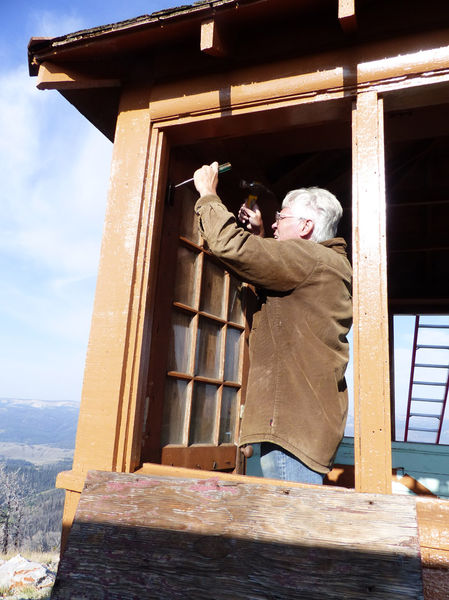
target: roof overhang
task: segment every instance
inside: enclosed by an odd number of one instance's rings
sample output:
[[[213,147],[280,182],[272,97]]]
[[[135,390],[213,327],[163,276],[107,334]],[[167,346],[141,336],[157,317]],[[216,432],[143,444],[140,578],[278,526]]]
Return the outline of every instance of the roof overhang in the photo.
[[[410,3],[403,0],[392,3],[387,0],[353,0],[203,0],[192,5],[173,8],[115,23],[84,30],[54,38],[31,38],[28,49],[30,74],[38,77],[38,88],[43,89],[56,89],[112,141],[114,134],[122,87],[137,81],[153,86],[223,73],[230,82],[236,69],[271,64],[291,58],[314,56],[376,41],[382,43],[405,34],[427,31],[449,25],[449,15],[436,5],[434,0],[428,0],[429,6],[417,12],[409,11],[405,20],[404,11]]]

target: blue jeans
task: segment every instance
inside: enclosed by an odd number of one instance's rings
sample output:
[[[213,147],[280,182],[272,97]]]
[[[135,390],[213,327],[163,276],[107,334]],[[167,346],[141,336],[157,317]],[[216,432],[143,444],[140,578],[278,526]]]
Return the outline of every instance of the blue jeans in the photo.
[[[268,442],[264,442],[260,444],[260,451],[261,455],[260,462],[262,471],[264,477],[289,481],[321,485],[325,475],[312,470],[308,467],[296,457],[279,446]]]

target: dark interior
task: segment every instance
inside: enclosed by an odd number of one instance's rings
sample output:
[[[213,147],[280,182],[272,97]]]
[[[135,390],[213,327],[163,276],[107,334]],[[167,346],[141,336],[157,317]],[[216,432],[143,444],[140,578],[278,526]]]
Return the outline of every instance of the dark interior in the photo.
[[[439,105],[385,112],[385,161],[387,213],[388,283],[391,313],[445,313],[449,290],[449,136],[448,103]],[[331,190],[342,203],[344,214],[338,233],[346,239],[351,253],[351,207],[352,183],[351,128],[349,109],[345,119],[308,124],[250,135],[204,139],[198,144],[174,148],[174,154],[184,166],[186,178],[201,164],[215,160],[232,163],[232,170],[220,177],[219,191],[223,200],[235,214],[247,193],[240,185],[241,180],[261,182],[270,191],[260,195],[260,204],[266,223],[266,231],[270,231],[274,213],[279,208],[285,194],[291,189],[316,185]]]
[[[405,111],[395,111],[386,116],[386,168],[389,293],[390,302],[395,313],[446,313],[449,293],[449,130],[447,117],[449,105],[443,104],[434,106]]]

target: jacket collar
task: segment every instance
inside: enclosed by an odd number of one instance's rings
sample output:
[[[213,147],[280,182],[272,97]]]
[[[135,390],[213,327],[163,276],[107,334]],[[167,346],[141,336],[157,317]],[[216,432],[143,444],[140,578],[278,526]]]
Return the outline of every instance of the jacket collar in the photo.
[[[340,237],[336,238],[334,238],[320,242],[320,244],[326,247],[330,248],[338,253],[346,256],[346,249],[347,245],[344,239]]]

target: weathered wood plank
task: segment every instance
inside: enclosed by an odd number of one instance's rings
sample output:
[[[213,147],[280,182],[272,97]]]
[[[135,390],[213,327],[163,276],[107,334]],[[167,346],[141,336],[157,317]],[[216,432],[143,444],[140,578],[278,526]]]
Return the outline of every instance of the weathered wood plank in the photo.
[[[419,528],[420,541],[422,546],[437,549],[443,551],[449,551],[449,503],[444,500],[428,498],[419,498],[416,505]]]
[[[421,571],[414,499],[406,496],[363,494],[326,489],[289,487],[257,483],[253,484],[212,479],[188,479],[122,474],[93,471],[88,475],[65,553],[61,562],[52,599],[101,599],[215,599],[219,600],[308,599],[422,599]]]

